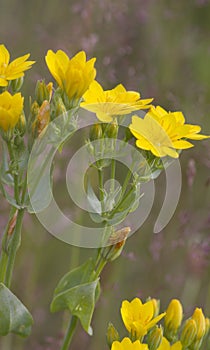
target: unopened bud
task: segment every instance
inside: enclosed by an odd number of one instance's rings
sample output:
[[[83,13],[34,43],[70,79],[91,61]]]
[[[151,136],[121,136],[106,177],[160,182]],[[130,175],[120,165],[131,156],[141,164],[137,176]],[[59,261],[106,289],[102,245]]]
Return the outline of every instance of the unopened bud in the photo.
[[[203,313],[201,308],[196,308],[192,316],[192,319],[195,321],[197,329],[196,338],[198,340],[200,340],[205,335],[206,329],[206,321]]]
[[[89,137],[91,141],[92,141],[102,138],[103,132],[102,133],[102,128],[100,124],[95,124],[90,128]]]
[[[19,131],[21,137],[22,136],[25,134],[26,128],[26,121],[25,117],[24,112],[20,115],[17,125],[16,123],[16,127]]]
[[[205,336],[207,336],[209,332],[210,328],[210,319],[209,318],[205,318],[206,327],[205,328]]]
[[[55,117],[58,117],[66,113],[67,111],[64,103],[61,97],[60,96],[56,96],[56,99],[54,100],[55,112]]]
[[[134,137],[129,128],[127,127],[126,126],[125,133],[125,140],[126,142],[133,138],[134,138]]]
[[[42,104],[40,108],[39,115],[37,116],[38,126],[38,135],[44,130],[49,123],[50,121],[50,106],[49,102],[45,100]]]
[[[112,323],[109,323],[108,325],[106,337],[108,346],[111,348],[112,344],[114,341],[118,341],[119,339],[119,334],[115,327],[114,327]]]
[[[40,107],[44,101],[47,100],[49,102],[50,102],[52,95],[53,88],[53,84],[51,82],[47,85],[46,85],[44,80],[40,81],[37,81],[35,92],[35,97]]]
[[[162,327],[155,326],[149,333],[148,336],[148,341],[149,349],[152,350],[157,350],[162,341],[163,336],[163,332]]]
[[[17,93],[21,88],[24,80],[24,77],[20,77],[16,79],[15,79],[10,82],[10,86],[13,93]]]
[[[181,324],[183,316],[183,309],[181,304],[179,300],[175,299],[173,299],[169,304],[167,309],[165,319],[164,318],[165,333],[168,339],[173,340],[175,337]]]
[[[39,112],[39,106],[37,102],[38,101],[34,101],[31,106],[31,119],[33,122],[36,118]]]
[[[180,339],[182,344],[185,348],[189,347],[193,342],[194,341],[196,336],[197,328],[195,320],[191,319],[187,319],[185,323],[181,333]]]
[[[50,106],[49,102],[45,100],[42,104],[40,108],[37,116],[33,124],[32,125],[32,129],[35,137],[39,136],[49,123],[50,121]]]
[[[160,307],[160,300],[152,298],[151,300],[153,303],[154,309],[154,313],[153,317],[155,317],[159,315]]]
[[[114,123],[107,124],[105,131],[106,129],[106,136],[109,138],[116,138],[118,134],[118,131],[119,127],[117,123],[116,122],[112,122]]]
[[[103,252],[103,256],[106,260],[107,261],[112,261],[119,257],[122,251],[127,238],[131,230],[130,227],[126,227],[113,233],[112,234],[109,239],[108,244],[109,242],[110,246],[106,247]]]

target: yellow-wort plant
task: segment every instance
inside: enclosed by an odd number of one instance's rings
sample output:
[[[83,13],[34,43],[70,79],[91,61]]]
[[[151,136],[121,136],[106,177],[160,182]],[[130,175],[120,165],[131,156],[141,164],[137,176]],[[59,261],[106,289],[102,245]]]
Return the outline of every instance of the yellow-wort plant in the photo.
[[[200,126],[186,123],[184,115],[179,111],[169,112],[159,106],[153,106],[153,98],[142,99],[138,91],[129,91],[121,84],[106,91],[96,79],[95,58],[87,59],[85,51],[81,51],[71,58],[62,50],[46,52],[45,62],[55,82],[37,81],[34,95],[30,100],[30,111],[27,115],[21,90],[26,70],[31,69],[35,61],[29,61],[29,53],[10,61],[10,54],[5,45],[0,45],[0,130],[2,149],[1,153],[0,188],[1,193],[10,206],[10,214],[2,238],[0,257],[0,335],[16,334],[22,336],[29,336],[33,322],[32,315],[12,291],[12,280],[16,255],[21,243],[21,231],[24,214],[42,211],[49,206],[52,193],[49,183],[45,183],[45,175],[52,177],[51,161],[57,149],[61,152],[65,143],[79,128],[79,123],[91,114],[93,121],[88,127],[89,135],[82,138],[87,151],[87,157],[91,171],[84,174],[85,182],[86,198],[90,207],[89,218],[94,225],[99,225],[100,233],[95,235],[95,255],[73,270],[68,271],[62,278],[55,289],[51,306],[51,311],[69,310],[69,324],[61,346],[61,350],[69,349],[73,335],[79,322],[87,334],[92,334],[91,322],[96,302],[100,295],[100,275],[106,265],[119,257],[132,228],[124,223],[126,217],[141,205],[141,185],[157,177],[161,171],[179,156],[183,150],[194,146],[189,140],[201,140],[209,137],[200,133]],[[179,301],[173,301],[165,312],[159,314],[159,302],[153,298],[144,303],[136,297],[132,302],[126,301],[122,303],[121,314],[128,336],[121,340],[115,328],[110,325],[108,333],[109,345],[112,350],[138,350],[142,349],[158,350],[169,349],[178,350],[183,349],[198,350],[207,334],[209,326],[200,309],[196,309],[193,315],[182,328],[182,310]],[[124,175],[121,188],[116,183],[117,158],[122,163],[129,149],[129,168]],[[68,231],[57,235],[66,242],[72,234],[80,242],[80,235]],[[105,187],[106,174],[110,174],[110,186]],[[51,215],[52,227],[57,225],[57,219]],[[91,238],[88,232],[85,237],[87,241]],[[97,181],[92,181],[92,171]],[[157,325],[160,321],[164,326]],[[180,328],[181,336],[179,341]]]
[[[196,308],[193,313],[192,316],[183,321],[183,308],[181,302],[177,299],[171,300],[165,312],[156,314],[154,305],[149,297],[145,304],[138,298],[134,298],[131,302],[124,300],[121,307],[121,315],[127,334],[123,337],[120,336],[116,328],[110,323],[107,329],[107,344],[111,350],[119,349],[120,350],[134,349],[165,350],[192,350],[207,349],[209,342],[209,319],[204,316],[202,309]]]

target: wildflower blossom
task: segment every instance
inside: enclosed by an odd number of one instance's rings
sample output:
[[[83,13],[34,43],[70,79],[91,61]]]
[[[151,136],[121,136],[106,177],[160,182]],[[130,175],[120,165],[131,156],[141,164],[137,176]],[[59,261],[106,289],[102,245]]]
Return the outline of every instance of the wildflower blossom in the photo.
[[[6,91],[1,94],[0,95],[0,128],[4,130],[4,131],[8,131],[10,129],[14,128],[16,124],[17,124],[22,112],[23,108],[23,98],[20,93],[14,94],[16,95],[12,95],[8,92]]]
[[[29,58],[30,54],[27,54],[16,59],[10,63],[9,64],[10,59],[10,55],[8,51],[4,45],[0,45],[0,86],[5,88],[10,80],[14,80],[23,76],[24,76],[24,71],[25,71],[31,68],[32,64],[36,63],[34,62],[36,61],[27,61],[28,57]]]
[[[61,89],[66,93],[69,99],[80,99],[89,87],[89,86],[94,79],[96,75],[96,71],[94,65],[96,59],[93,58],[86,62],[86,55],[84,51],[81,51],[74,56],[71,60],[63,50],[59,50],[55,53],[51,50],[49,50],[45,58],[49,70]]]
[[[131,132],[136,138],[136,146],[142,149],[151,151],[156,157],[163,157],[168,155],[173,158],[178,158],[180,154],[176,151],[193,147],[193,144],[185,139],[198,140],[206,139],[210,137],[198,133],[202,129],[197,125],[185,124],[185,119],[182,112],[168,112],[159,106],[157,106],[150,109],[143,119],[137,116],[132,116],[132,123],[129,127]]]
[[[171,346],[169,342],[164,336],[160,345],[157,349],[158,350],[182,350],[182,345],[180,341],[178,341],[172,345]]]
[[[138,92],[131,91],[127,91],[122,84],[117,85],[116,87],[111,90],[104,91],[101,85],[97,81],[93,81],[89,88],[83,97],[85,101],[81,103],[81,107],[95,113],[97,117],[100,121],[108,123],[113,121],[113,116],[120,115],[125,115],[137,110],[149,108],[150,107],[149,103],[154,99],[141,99]]]
[[[206,329],[206,322],[205,317],[203,313],[201,308],[196,308],[192,316],[192,318],[195,322],[197,327],[196,339],[199,340],[205,335]]]
[[[123,301],[121,309],[121,313],[124,324],[129,333],[130,333],[138,339],[146,334],[147,334],[148,330],[154,326],[157,322],[165,316],[165,312],[161,314],[156,317],[154,317],[155,310],[154,305],[152,300],[149,301],[144,304],[143,305],[141,301],[138,297],[129,302],[127,300]]]
[[[143,344],[138,340],[132,343],[130,339],[126,337],[126,338],[123,339],[122,342],[116,341],[114,341],[112,345],[111,350],[148,350],[148,346],[147,344]]]
[[[166,311],[166,315],[164,320],[164,324],[167,329],[171,331],[171,330],[175,332],[177,331],[181,324],[183,316],[183,309],[181,304],[179,300],[175,299],[172,299],[168,306],[167,310]]]

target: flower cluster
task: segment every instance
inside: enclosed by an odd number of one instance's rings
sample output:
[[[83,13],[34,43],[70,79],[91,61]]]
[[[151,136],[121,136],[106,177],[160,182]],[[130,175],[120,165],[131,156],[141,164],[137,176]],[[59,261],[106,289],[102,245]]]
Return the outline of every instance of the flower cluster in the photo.
[[[207,339],[210,328],[210,320],[204,316],[202,309],[196,308],[191,317],[183,322],[183,307],[179,300],[175,299],[171,300],[166,311],[166,312],[159,314],[159,301],[155,299],[149,299],[144,305],[139,298],[135,298],[130,302],[126,300],[122,302],[121,311],[122,320],[129,335],[121,340],[117,331],[110,322],[107,333],[107,341],[111,350],[139,350],[143,349],[158,350],[199,350]],[[162,325],[158,326],[157,323],[163,319]]]
[[[134,137],[137,148],[141,149],[148,152],[158,158],[168,156],[172,158],[177,158],[181,150],[193,147],[193,144],[186,139],[201,140],[209,137],[198,133],[201,131],[201,126],[186,124],[182,112],[168,112],[159,106],[155,107],[151,104],[154,98],[142,99],[139,92],[131,91],[127,91],[124,86],[120,84],[110,90],[105,90],[96,80],[95,57],[87,60],[84,50],[78,53],[70,59],[64,51],[58,50],[56,53],[49,49],[46,56],[46,63],[58,86],[53,92],[53,86],[51,82],[47,85],[43,82],[37,82],[36,99],[31,108],[31,118],[29,122],[30,127],[33,137],[37,137],[49,123],[53,119],[71,108],[79,107],[95,113],[100,122],[105,123],[117,123],[118,119],[125,115],[131,114],[136,111],[145,109],[149,111],[142,118],[136,115],[132,115],[132,120],[129,127],[132,136]],[[0,85],[2,93],[0,100],[0,128],[5,132],[15,127],[21,114],[23,107],[23,99],[20,94],[12,97],[10,93],[4,91],[10,89],[16,93],[20,89],[25,71],[29,69],[34,63],[34,61],[28,61],[29,54],[19,57],[10,63],[10,54],[4,45],[0,45]]]
[[[200,134],[201,126],[186,124],[182,112],[168,112],[161,107],[152,105],[153,98],[143,99],[138,91],[128,91],[121,83],[110,90],[105,90],[96,80],[95,58],[87,59],[83,50],[70,59],[62,49],[55,52],[49,50],[45,58],[46,64],[56,83],[41,81],[36,82],[35,97],[30,99],[30,113],[25,118],[24,101],[20,91],[24,78],[24,72],[32,67],[35,61],[28,61],[29,53],[10,62],[10,54],[4,45],[0,45],[0,134],[3,140],[2,155],[2,163],[0,169],[0,191],[11,206],[11,215],[2,240],[2,248],[0,262],[0,286],[6,297],[2,298],[5,320],[10,319],[12,314],[7,301],[8,298],[12,300],[11,305],[20,310],[14,322],[2,322],[0,336],[12,332],[25,336],[29,335],[32,323],[32,316],[10,290],[15,257],[21,241],[21,230],[24,211],[32,212],[32,196],[38,204],[38,209],[44,198],[51,198],[51,157],[55,150],[62,149],[64,142],[72,136],[77,129],[78,113],[79,108],[95,113],[97,118],[90,128],[89,139],[85,141],[91,159],[89,163],[97,173],[98,181],[97,194],[92,186],[87,170],[87,198],[91,208],[90,219],[101,226],[103,234],[99,242],[99,248],[95,259],[90,259],[84,264],[64,276],[56,288],[51,305],[52,312],[68,309],[73,316],[64,341],[66,350],[72,336],[72,331],[78,319],[86,332],[91,335],[91,321],[96,301],[100,293],[99,277],[105,265],[119,257],[131,229],[122,225],[128,214],[135,211],[138,207],[142,196],[141,183],[156,177],[163,168],[162,157],[167,157],[166,164],[170,163],[170,158],[177,158],[182,150],[194,146],[189,140],[201,140],[210,137]],[[199,350],[206,338],[209,331],[209,319],[205,318],[201,309],[196,308],[192,316],[182,324],[183,312],[179,300],[172,300],[165,312],[159,314],[159,300],[149,299],[144,303],[136,297],[130,302],[126,300],[122,303],[121,314],[124,325],[128,333],[122,341],[113,325],[109,326],[107,337],[110,350]],[[115,155],[125,157],[128,142],[133,142],[130,167],[120,187],[115,180],[116,168]],[[45,149],[49,151],[41,167],[39,173],[37,166]],[[111,175],[110,186],[105,186],[105,167]],[[124,127],[120,129],[121,121],[125,121]],[[136,114],[140,110],[143,118]],[[30,183],[30,172],[34,183]],[[116,230],[119,223],[121,228]],[[49,187],[47,180],[49,175]]]

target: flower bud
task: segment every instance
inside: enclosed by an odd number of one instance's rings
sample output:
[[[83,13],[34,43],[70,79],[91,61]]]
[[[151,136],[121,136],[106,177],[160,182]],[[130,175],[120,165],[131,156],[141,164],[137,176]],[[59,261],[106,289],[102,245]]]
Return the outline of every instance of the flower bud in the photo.
[[[187,319],[185,323],[181,333],[180,339],[183,346],[185,348],[189,347],[193,342],[195,339],[197,331],[197,328],[195,320],[191,319]]]
[[[209,318],[205,318],[205,325],[206,323],[205,332],[205,336],[207,336],[209,332],[210,328],[210,319]]]
[[[50,105],[48,101],[46,99],[42,104],[40,108],[39,115],[37,116],[38,124],[38,135],[44,130],[49,123],[50,121]]]
[[[107,131],[105,133],[108,138],[116,138],[118,134],[118,131],[119,127],[117,123],[115,122],[108,124],[107,125],[105,130]]]
[[[166,309],[166,314],[164,322],[166,337],[171,340],[173,340],[177,333],[182,321],[183,315],[183,309],[181,304],[179,300],[175,299],[173,299],[169,304],[167,310]]]
[[[64,103],[61,97],[59,96],[58,95],[54,101],[55,113],[55,117],[58,117],[66,113],[67,111]]]
[[[154,298],[150,299],[152,300],[154,308],[154,313],[153,317],[155,317],[159,315],[160,307],[160,300]]]
[[[129,128],[127,127],[126,126],[125,133],[125,141],[127,142],[133,138],[134,138],[134,137]]]
[[[102,133],[102,128],[100,124],[94,124],[91,128],[90,130],[89,137],[91,141],[92,141],[102,138],[103,132]]]
[[[49,123],[50,121],[50,105],[48,101],[46,99],[42,104],[40,108],[37,116],[32,125],[32,127],[33,133],[35,137],[39,136]]]
[[[157,349],[161,343],[163,336],[163,332],[162,327],[155,326],[149,333],[148,336],[148,341],[149,349],[152,350],[157,350]]]
[[[106,337],[108,346],[111,348],[112,344],[114,341],[118,341],[119,339],[119,334],[115,327],[114,327],[112,323],[109,323],[108,325]]]
[[[17,93],[21,88],[24,80],[24,77],[20,77],[16,79],[11,81],[10,84],[11,89],[13,93]]]
[[[192,316],[192,319],[195,321],[197,329],[196,338],[198,340],[200,340],[205,335],[206,329],[206,321],[203,313],[201,308],[196,308]]]
[[[35,92],[35,97],[40,107],[44,101],[47,100],[49,102],[50,102],[52,95],[53,88],[53,84],[51,81],[47,86],[44,81],[45,80],[40,81],[37,81]]]
[[[103,252],[103,256],[106,260],[107,261],[112,261],[119,257],[123,249],[127,237],[131,230],[130,227],[125,227],[115,232],[110,236],[108,244],[109,242],[111,245],[105,248]]]
[[[20,116],[17,124],[16,127],[19,131],[21,137],[22,136],[25,134],[26,128],[26,121],[24,111]]]
[[[38,101],[34,101],[31,106],[31,121],[33,122],[36,118],[39,112],[39,106],[37,102]]]

